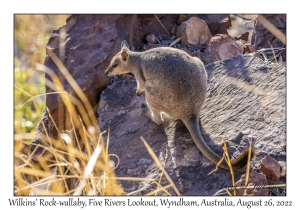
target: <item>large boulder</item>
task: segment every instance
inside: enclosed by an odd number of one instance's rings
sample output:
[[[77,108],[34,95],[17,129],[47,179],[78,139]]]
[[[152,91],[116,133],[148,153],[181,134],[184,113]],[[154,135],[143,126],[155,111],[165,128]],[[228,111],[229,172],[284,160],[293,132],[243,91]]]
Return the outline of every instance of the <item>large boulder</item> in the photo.
[[[77,95],[67,80],[53,61],[50,55],[54,53],[62,62],[83,92],[91,105],[96,111],[102,90],[110,83],[110,78],[105,75],[104,71],[109,64],[112,57],[119,49],[120,44],[125,39],[129,40],[130,45],[133,41],[135,28],[137,19],[136,15],[72,15],[66,20],[66,25],[57,30],[53,30],[51,37],[47,44],[47,56],[45,60],[44,65],[54,71],[66,91],[77,97]],[[50,94],[56,91],[47,86],[46,89],[46,106],[49,111],[45,108],[38,123],[37,128],[36,136],[33,142],[38,144],[42,142],[41,135],[47,133],[54,139],[58,139],[57,127],[59,132],[66,130],[71,130],[71,124],[67,122],[67,110],[59,94]],[[46,73],[46,79],[52,81],[50,76]],[[31,151],[35,150],[35,146],[32,146]],[[43,152],[40,149],[38,153]],[[51,115],[52,119],[48,116]]]
[[[209,43],[209,46],[211,54],[214,60],[215,61],[219,61],[227,59],[238,55],[242,55],[243,53],[243,46],[236,41],[235,39],[228,35],[224,34],[218,34],[211,38],[211,39]]]

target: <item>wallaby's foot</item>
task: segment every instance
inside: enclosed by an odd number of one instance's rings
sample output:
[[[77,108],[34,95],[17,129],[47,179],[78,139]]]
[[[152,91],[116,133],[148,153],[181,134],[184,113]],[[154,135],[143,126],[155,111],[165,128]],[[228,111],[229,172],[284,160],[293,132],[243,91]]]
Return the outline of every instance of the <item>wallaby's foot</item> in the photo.
[[[145,115],[148,117],[154,122],[159,125],[160,125],[164,122],[163,121],[160,115],[150,109],[147,104],[143,103],[141,106]]]
[[[142,103],[141,107],[145,115],[149,117],[150,118],[151,118],[150,115],[151,117],[150,111],[147,104],[143,103]]]
[[[138,90],[136,91],[136,95],[141,96],[142,94],[142,92]]]

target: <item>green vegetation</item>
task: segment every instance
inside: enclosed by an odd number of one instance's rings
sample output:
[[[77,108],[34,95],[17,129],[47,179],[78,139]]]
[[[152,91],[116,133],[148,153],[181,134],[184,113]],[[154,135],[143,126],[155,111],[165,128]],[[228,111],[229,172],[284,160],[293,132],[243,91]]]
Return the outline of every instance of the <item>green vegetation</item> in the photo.
[[[15,15],[14,18],[15,23],[14,28],[14,44],[15,42],[14,51],[15,49],[14,58],[14,101],[15,113],[14,129],[15,133],[30,133],[35,132],[36,125],[45,102],[45,95],[38,97],[34,97],[45,93],[44,74],[35,70],[35,64],[39,63],[43,64],[46,55],[45,52],[47,42],[53,29],[57,29],[65,24],[65,20],[70,15]]]

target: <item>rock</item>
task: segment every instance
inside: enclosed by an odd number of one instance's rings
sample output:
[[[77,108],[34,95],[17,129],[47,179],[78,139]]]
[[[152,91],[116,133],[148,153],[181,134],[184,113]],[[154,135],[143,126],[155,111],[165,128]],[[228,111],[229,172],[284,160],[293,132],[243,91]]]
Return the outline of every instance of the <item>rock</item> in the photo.
[[[247,190],[246,194],[249,196],[265,196],[269,195],[269,188],[264,188],[262,187],[268,185],[267,180],[265,175],[257,172],[251,172],[249,175],[248,187],[249,186],[253,186],[256,188],[252,189],[247,189]],[[245,186],[245,175],[243,175],[240,180],[236,182],[236,187],[241,187]],[[237,196],[241,196],[244,195],[244,189],[237,189],[236,192],[237,192]]]
[[[256,21],[255,28],[252,36],[251,43],[252,45],[256,47],[256,49],[269,48],[285,47],[285,45],[280,41],[272,34],[258,21]],[[277,14],[275,15],[263,15],[265,18],[282,32],[286,35],[286,15],[284,14]],[[283,61],[286,61],[286,53],[285,50],[282,54]],[[273,56],[271,53],[269,57]]]
[[[146,36],[146,40],[150,43],[155,44],[157,43],[157,39],[155,35],[154,34],[150,34]]]
[[[220,155],[222,154],[222,138],[226,139],[230,156],[237,156],[248,144],[249,135],[251,135],[253,144],[258,154],[256,158],[251,161],[251,170],[257,170],[264,155],[270,154],[279,161],[286,161],[286,124],[285,111],[286,77],[285,64],[267,64],[262,60],[252,56],[244,55],[206,65],[208,80],[207,98],[200,113],[201,119],[201,129],[204,139],[211,148]],[[128,177],[151,178],[159,181],[161,172],[151,158],[141,140],[140,136],[144,137],[162,164],[166,161],[165,168],[182,195],[212,195],[224,187],[231,187],[231,176],[228,171],[221,169],[211,175],[206,175],[216,167],[200,153],[182,122],[166,119],[164,124],[159,126],[154,123],[143,114],[141,104],[145,102],[144,93],[140,97],[135,94],[136,82],[131,80],[115,82],[102,92],[98,111],[100,128],[104,131],[110,128],[110,138],[109,153],[118,155],[120,163],[115,172],[118,177]],[[127,193],[136,191],[136,195],[144,195],[156,189],[156,184],[144,182],[121,181],[119,182]],[[245,167],[239,172],[234,173],[237,181],[244,172]],[[164,177],[160,183],[164,186],[170,184]],[[147,164],[140,164],[139,160],[146,160]],[[174,191],[169,189],[170,194],[175,195]],[[169,153],[166,160],[166,149]]]
[[[143,15],[138,15],[137,23],[135,24],[139,27],[135,35],[136,36],[135,43],[136,45],[140,45],[142,44],[141,40],[145,37],[145,34],[155,34],[160,36],[164,39],[170,39],[171,35],[170,33],[172,26],[177,20],[179,16],[179,14],[161,15],[160,16],[152,14],[145,14]]]
[[[256,52],[256,48],[252,45],[248,44],[247,41],[246,41],[242,39],[238,39],[237,41],[236,39],[236,43],[243,49],[243,53],[251,53]]]
[[[189,18],[185,15],[180,15],[177,21],[177,23],[179,26],[182,22],[187,20]]]
[[[206,49],[204,49],[202,54],[203,54],[204,59],[206,62],[206,64],[214,62],[214,59],[212,55],[210,46],[208,45],[208,46],[204,48]]]
[[[264,173],[267,177],[272,179],[276,181],[278,181],[280,176],[280,166],[278,162],[275,159],[268,155],[267,155],[262,159],[261,163],[260,168],[259,170]]]
[[[144,51],[154,48],[158,47],[162,47],[162,45],[161,44],[157,44],[147,43],[147,44],[143,46],[142,51]]]
[[[245,44],[243,47],[243,49],[244,51],[242,52],[247,53],[245,52],[249,53],[253,53],[257,51],[256,50],[255,46],[249,44]]]
[[[262,59],[260,53],[256,52],[252,52],[254,53],[248,53],[248,55],[254,56],[258,58]]]
[[[209,44],[214,61],[218,61],[233,57],[239,55],[243,54],[243,46],[242,48],[241,44],[238,44],[235,39],[234,39],[228,35],[224,34],[218,34],[211,38]]]
[[[185,48],[181,49],[190,55],[192,55],[192,53],[188,48],[184,47]]]
[[[171,42],[168,40],[162,40],[161,43],[161,45],[166,47],[167,45],[168,47]]]
[[[227,31],[228,28],[231,27],[231,23],[230,16],[229,14],[202,14],[198,15],[193,15],[191,16],[195,16],[205,21],[209,28],[212,35],[213,36],[217,34],[228,34]]]
[[[199,58],[205,65],[206,62],[204,57],[202,53],[200,52],[202,51],[197,50],[199,51],[194,51],[190,54],[194,57],[195,57]]]
[[[181,44],[186,45],[190,45],[198,47],[209,42],[211,38],[211,34],[207,25],[202,19],[196,17],[192,17],[186,21],[182,22],[177,28],[176,36],[178,37],[182,37],[181,42]]]
[[[278,161],[279,164],[281,169],[281,173],[280,177],[285,179],[286,177],[286,162],[284,161]]]

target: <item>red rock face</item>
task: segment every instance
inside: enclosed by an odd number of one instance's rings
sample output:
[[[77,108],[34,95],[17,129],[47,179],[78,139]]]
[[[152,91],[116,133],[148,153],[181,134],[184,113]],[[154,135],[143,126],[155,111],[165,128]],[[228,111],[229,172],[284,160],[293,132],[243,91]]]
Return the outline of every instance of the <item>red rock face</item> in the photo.
[[[66,20],[66,25],[57,30],[53,30],[51,37],[46,45],[52,49],[47,51],[47,55],[44,65],[53,70],[56,75],[57,75],[65,90],[77,98],[77,95],[69,83],[62,74],[49,55],[52,51],[62,62],[76,82],[82,90],[90,103],[92,107],[96,107],[99,102],[101,92],[110,83],[111,79],[105,75],[104,71],[109,64],[112,57],[120,48],[121,42],[129,37],[133,37],[129,41],[131,45],[134,38],[133,31],[136,31],[136,15],[72,15]],[[48,115],[50,114],[53,120],[60,131],[65,130],[69,130],[70,123],[67,122],[66,117],[68,113],[62,100],[58,94],[48,94],[46,98],[46,105],[49,110],[49,113],[44,109],[40,120],[37,126],[36,137],[32,140],[36,143],[40,141],[40,134],[45,133],[41,121],[46,125],[48,134],[54,139],[58,138],[58,133]],[[61,57],[60,48],[60,43],[62,39],[65,53]],[[55,92],[51,88],[46,87],[46,93]],[[65,31],[65,39],[62,38],[61,30]],[[51,77],[47,75],[45,77],[51,81]]]
[[[150,34],[146,36],[146,40],[150,43],[154,44],[157,43],[157,39],[155,35],[154,34]]]
[[[280,166],[278,162],[275,159],[268,155],[267,155],[262,159],[261,163],[260,168],[259,170],[264,173],[267,177],[272,179],[276,181],[278,181],[280,176]]]
[[[199,46],[203,44],[207,44],[211,38],[212,36],[208,27],[206,23],[201,19],[197,17],[191,17],[191,18],[181,23],[181,25],[177,27],[177,31],[176,36],[178,37],[182,37],[181,42],[181,44],[186,45]]]
[[[235,42],[237,41],[228,35],[224,34],[218,34],[211,38],[209,45],[214,61],[218,61],[233,57],[239,55],[243,54],[243,47],[239,44]]]
[[[269,189],[267,188],[262,187],[265,186],[269,183],[267,183],[266,175],[256,172],[251,172],[249,175],[249,182],[248,186],[254,186],[254,189],[247,189],[247,195],[252,196],[267,196],[269,193]],[[245,186],[245,176],[244,174],[238,182],[236,182],[236,186],[239,187]],[[237,195],[240,196],[244,195],[244,189],[238,189],[237,191]]]

